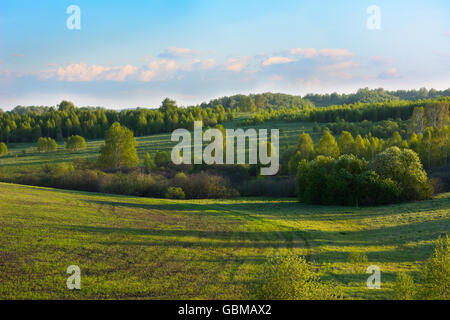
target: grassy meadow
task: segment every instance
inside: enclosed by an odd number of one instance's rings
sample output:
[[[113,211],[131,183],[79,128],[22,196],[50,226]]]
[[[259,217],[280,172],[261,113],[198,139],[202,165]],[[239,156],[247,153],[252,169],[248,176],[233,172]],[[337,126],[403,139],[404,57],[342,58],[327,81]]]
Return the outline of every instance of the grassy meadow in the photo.
[[[0,158],[0,173],[3,172],[13,173],[18,172],[25,172],[29,169],[34,169],[48,163],[55,163],[70,162],[77,157],[85,158],[90,160],[94,160],[98,158],[100,148],[104,143],[104,139],[87,141],[87,149],[78,152],[66,150],[63,142],[58,143],[58,148],[57,152],[41,153],[36,150],[36,143],[18,143],[9,145],[9,155]],[[275,121],[255,126],[251,128],[260,129],[276,129],[281,128],[280,133],[280,154],[290,146],[296,146],[299,137],[302,132],[308,132],[316,143],[320,139],[321,133],[312,131],[313,124],[302,122],[284,122]],[[164,133],[155,135],[140,137],[136,137],[138,145],[137,150],[139,157],[142,158],[147,151],[153,156],[159,151],[166,151],[170,153],[171,149],[177,143],[171,141],[171,133]],[[238,120],[224,123],[225,128],[235,129],[239,127]],[[245,116],[241,115],[242,120]]]
[[[300,204],[294,199],[243,198],[232,200],[174,200],[141,198],[59,190],[0,183],[0,299],[106,299],[110,298],[181,299],[235,299],[252,298],[249,290],[264,262],[271,256],[293,254],[306,256],[308,260],[322,265],[322,279],[335,281],[349,299],[393,299],[392,285],[398,271],[407,272],[420,282],[423,261],[431,255],[434,243],[438,236],[450,230],[450,193],[442,194],[430,201],[367,208],[316,206]],[[66,288],[66,270],[69,265],[78,265],[81,269],[81,291],[71,291]],[[366,286],[367,275],[364,270],[370,263],[381,267],[381,290],[369,290]],[[351,252],[366,253],[369,263],[357,264],[348,261]]]

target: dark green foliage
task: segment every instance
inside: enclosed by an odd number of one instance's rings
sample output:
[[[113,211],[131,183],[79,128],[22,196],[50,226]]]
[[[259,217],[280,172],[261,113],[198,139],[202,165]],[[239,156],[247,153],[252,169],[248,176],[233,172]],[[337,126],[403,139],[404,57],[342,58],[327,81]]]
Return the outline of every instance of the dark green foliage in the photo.
[[[336,159],[330,157],[318,156],[315,160],[308,162],[304,160],[299,163],[297,175],[297,191],[300,201],[313,204],[368,205],[373,205],[393,203],[400,201],[409,201],[427,199],[431,197],[432,190],[426,174],[416,153],[408,149],[401,150],[395,146],[379,154],[369,164],[353,155],[344,155]]]
[[[157,167],[161,167],[166,166],[171,162],[171,158],[168,152],[162,151],[160,151],[156,153],[154,161]]]
[[[118,111],[89,107],[77,108],[71,102],[63,101],[56,107],[16,107],[13,111],[0,113],[0,142],[29,142],[36,141],[42,136],[60,140],[75,135],[80,135],[88,139],[104,138],[107,130],[115,121],[133,131],[136,136],[140,136],[173,131],[176,128],[192,128],[194,121],[203,121],[204,126],[220,124],[227,119],[233,119],[235,115],[227,113],[223,107],[216,105],[206,108],[202,108],[198,106],[185,108],[178,108],[175,102],[167,98],[163,102],[160,109],[144,109],[140,108],[129,110]]]

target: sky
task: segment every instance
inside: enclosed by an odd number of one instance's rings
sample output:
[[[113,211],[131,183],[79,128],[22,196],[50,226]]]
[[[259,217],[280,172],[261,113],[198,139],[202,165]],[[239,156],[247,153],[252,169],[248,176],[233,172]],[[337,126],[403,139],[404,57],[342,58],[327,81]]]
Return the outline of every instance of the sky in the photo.
[[[0,109],[9,110],[18,105],[55,105],[64,99],[72,101],[78,106],[101,106],[109,108],[158,107],[165,97],[170,97],[183,106],[197,104],[221,96],[265,92],[280,92],[298,95],[310,93],[354,92],[359,88],[412,89],[427,88],[446,89],[450,87],[450,0],[409,1],[345,0],[332,1],[272,0],[152,0],[145,1],[61,0],[0,0]],[[74,11],[67,9],[74,4],[79,9],[79,15]]]

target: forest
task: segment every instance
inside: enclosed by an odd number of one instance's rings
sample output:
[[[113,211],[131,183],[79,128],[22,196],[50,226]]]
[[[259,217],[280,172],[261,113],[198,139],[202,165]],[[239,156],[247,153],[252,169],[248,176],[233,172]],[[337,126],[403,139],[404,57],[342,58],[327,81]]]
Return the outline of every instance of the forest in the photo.
[[[348,105],[316,107],[302,98],[279,94],[262,94],[229,98],[239,103],[231,104],[222,98],[213,102],[227,105],[178,107],[175,101],[166,98],[158,109],[137,109],[117,111],[100,108],[76,108],[72,102],[63,101],[56,107],[18,107],[9,112],[0,112],[1,154],[8,157],[8,146],[12,151],[16,143],[26,142],[33,143],[38,153],[75,152],[70,162],[50,163],[32,171],[14,172],[3,170],[0,174],[1,181],[78,190],[145,196],[183,199],[204,198],[224,198],[241,196],[296,196],[303,202],[318,204],[372,205],[428,199],[434,194],[448,190],[450,185],[448,170],[442,170],[450,163],[449,97],[443,97],[416,101],[398,100],[379,102],[358,102]],[[288,123],[312,125],[309,132],[302,131],[282,146],[280,153],[280,170],[275,177],[260,177],[260,165],[243,165],[172,164],[169,151],[159,150],[137,154],[136,136],[151,136],[181,128],[192,129],[193,122],[201,120],[205,129],[212,127],[222,130],[230,126],[264,126],[272,123],[279,128],[282,135]],[[91,139],[105,139],[95,159],[87,159],[82,156]],[[390,172],[383,171],[383,161],[394,164]],[[292,103],[290,107],[273,107],[273,103]],[[407,173],[400,174],[399,169],[409,166]],[[30,149],[14,156],[26,156]],[[368,91],[373,95],[384,91]],[[63,142],[66,151],[60,151]]]

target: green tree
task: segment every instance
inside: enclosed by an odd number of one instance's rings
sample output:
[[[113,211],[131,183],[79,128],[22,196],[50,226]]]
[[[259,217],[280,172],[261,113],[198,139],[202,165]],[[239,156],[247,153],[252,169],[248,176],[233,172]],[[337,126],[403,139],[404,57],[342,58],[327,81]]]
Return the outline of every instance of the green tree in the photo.
[[[171,160],[170,154],[164,151],[160,151],[156,153],[155,158],[155,162],[156,166],[161,167],[166,166]]]
[[[68,138],[68,140],[66,143],[66,149],[70,150],[74,150],[77,151],[86,149],[86,142],[84,138],[78,135],[76,135]]]
[[[364,158],[367,156],[368,151],[368,147],[366,141],[358,134],[355,140],[354,145],[354,153],[357,157]]]
[[[414,108],[412,116],[410,120],[410,124],[409,126],[411,131],[417,134],[422,133],[425,127],[425,121],[426,121],[424,109],[423,107],[418,107]]]
[[[75,107],[73,103],[69,101],[63,100],[58,106],[58,110],[61,111],[69,112],[75,109]]]
[[[155,163],[148,152],[147,152],[144,157],[144,167],[148,173],[149,172],[152,171],[156,169],[156,165]]]
[[[162,105],[161,105],[159,110],[164,113],[168,113],[176,111],[178,107],[175,101],[168,98],[167,98],[163,100]]]
[[[0,156],[4,156],[8,154],[8,149],[6,144],[2,142],[1,144],[0,142]]]
[[[425,267],[425,281],[424,294],[426,299],[439,299],[446,300],[450,299],[450,239],[448,235],[444,237],[439,237],[433,255],[427,261]]]
[[[38,139],[37,145],[37,149],[39,152],[43,152],[56,151],[58,147],[56,142],[54,139],[46,137],[42,137]]]
[[[316,154],[320,155],[327,156],[334,158],[336,158],[340,155],[339,147],[334,137],[329,130],[325,130],[322,137],[321,138],[316,149]]]
[[[401,188],[401,195],[402,199],[407,201],[412,200],[419,200],[431,198],[432,189],[429,183],[426,172],[423,169],[423,167],[418,155],[413,151],[409,149],[404,149],[402,150],[397,147],[391,147],[376,155],[374,159],[369,164],[368,169],[374,171],[382,177],[384,178],[388,178],[398,183]]]
[[[261,94],[257,94],[255,97],[255,104],[257,109],[265,109],[267,101],[267,99]]]
[[[140,162],[136,150],[136,146],[137,144],[132,131],[116,122],[106,131],[105,143],[101,148],[100,152],[99,163],[103,168],[113,168],[115,169],[123,167],[134,167]]]
[[[239,107],[241,111],[246,112],[256,111],[256,106],[254,101],[251,97],[247,96],[242,96],[239,103]]]
[[[396,284],[395,282],[394,287],[395,296],[396,300],[414,300],[416,292],[415,287],[414,281],[412,277],[405,273],[399,273],[397,276]]]
[[[302,133],[300,137],[298,142],[296,152],[300,152],[302,159],[311,160],[313,159],[314,155],[314,144],[309,134],[305,133]]]
[[[355,142],[353,137],[351,133],[347,131],[342,131],[342,132],[338,140],[338,144],[340,151],[341,154],[353,154],[355,145],[354,147]]]

